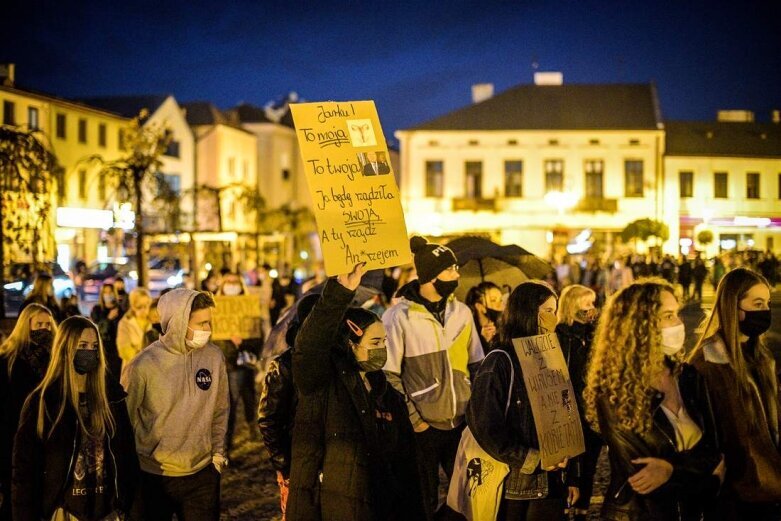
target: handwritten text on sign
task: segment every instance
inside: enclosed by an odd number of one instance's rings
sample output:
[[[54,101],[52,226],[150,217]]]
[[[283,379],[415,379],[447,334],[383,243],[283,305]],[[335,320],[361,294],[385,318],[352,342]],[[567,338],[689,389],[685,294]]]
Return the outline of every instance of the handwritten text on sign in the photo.
[[[318,228],[327,275],[349,273],[358,262],[367,262],[366,269],[389,267],[412,262],[407,233],[397,185],[393,173],[386,144],[374,103],[370,101],[328,102],[294,104],[291,107]]]
[[[531,405],[540,446],[541,462],[542,467],[550,467],[558,464],[566,457],[574,457],[585,451],[582,428],[575,397],[568,370],[558,339],[555,333],[513,339],[514,347],[522,368],[524,382]]]
[[[236,336],[246,339],[253,338],[262,338],[261,327],[261,312],[260,295],[241,295],[239,296],[214,296],[215,306],[212,311],[212,340],[228,340]]]

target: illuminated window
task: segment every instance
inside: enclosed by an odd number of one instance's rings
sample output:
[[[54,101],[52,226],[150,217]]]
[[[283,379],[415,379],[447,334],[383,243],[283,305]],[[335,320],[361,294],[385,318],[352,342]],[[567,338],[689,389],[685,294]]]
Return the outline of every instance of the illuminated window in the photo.
[[[559,159],[552,160],[544,160],[545,184],[545,188],[546,192],[557,191],[561,192],[563,189],[564,161]]]
[[[728,172],[714,172],[714,198],[728,198]]]
[[[31,130],[39,130],[39,112],[38,108],[34,107],[28,107],[28,128]]]
[[[604,164],[604,160],[586,160],[584,165],[585,175],[585,197],[599,199],[603,198],[603,184]]]
[[[472,198],[482,198],[482,161],[467,161],[465,164],[465,197]]]
[[[523,197],[523,162],[519,160],[509,160],[504,162],[505,168],[505,197]]]
[[[759,173],[751,172],[746,174],[746,199],[760,199],[760,177]]]
[[[625,197],[644,197],[644,192],[643,165],[643,160],[625,160]]]
[[[426,177],[426,197],[443,197],[443,183],[444,179],[443,166],[443,161],[426,161],[425,165]]]
[[[679,171],[679,182],[680,198],[689,198],[693,197],[693,171]]]

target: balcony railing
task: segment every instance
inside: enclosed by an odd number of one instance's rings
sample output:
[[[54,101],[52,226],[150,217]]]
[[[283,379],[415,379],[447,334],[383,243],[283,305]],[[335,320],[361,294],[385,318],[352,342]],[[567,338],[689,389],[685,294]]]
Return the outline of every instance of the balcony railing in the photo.
[[[574,211],[587,212],[598,212],[617,213],[617,199],[595,198],[582,198],[579,202]]]
[[[452,203],[452,211],[496,211],[498,210],[496,198],[482,198],[462,197],[460,198],[453,198]]]

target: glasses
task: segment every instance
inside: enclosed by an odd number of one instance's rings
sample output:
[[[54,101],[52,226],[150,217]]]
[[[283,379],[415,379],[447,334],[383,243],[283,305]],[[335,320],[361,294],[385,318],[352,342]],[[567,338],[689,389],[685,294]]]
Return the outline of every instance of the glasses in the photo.
[[[457,264],[453,264],[453,265],[444,270],[445,271],[458,273],[459,271],[459,267]]]

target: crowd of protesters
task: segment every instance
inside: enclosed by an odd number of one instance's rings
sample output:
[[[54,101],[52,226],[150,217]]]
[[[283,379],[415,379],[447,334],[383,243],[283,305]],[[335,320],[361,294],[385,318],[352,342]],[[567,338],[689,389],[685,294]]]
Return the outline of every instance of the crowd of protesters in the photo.
[[[360,263],[351,273],[328,279],[321,275],[301,285],[288,276],[270,277],[268,265],[243,274],[225,270],[209,273],[199,289],[168,289],[155,299],[144,287],[126,293],[121,280],[103,284],[89,319],[80,315],[78,297],[54,300],[51,276],[39,275],[10,335],[0,346],[0,521],[11,520],[219,520],[221,473],[230,462],[237,412],[266,447],[279,487],[283,520],[390,520],[485,519],[461,508],[464,494],[492,504],[491,520],[587,520],[599,454],[607,446],[611,476],[600,514],[606,520],[781,520],[781,417],[776,366],[762,336],[770,328],[770,293],[779,279],[779,260],[770,253],[744,252],[714,259],[632,256],[605,264],[593,257],[561,259],[547,281],[530,280],[510,289],[487,281],[468,289],[464,304],[454,297],[460,279],[457,257],[448,247],[412,237],[413,266],[386,270],[369,294],[360,293],[369,276]],[[585,453],[544,467],[532,407],[512,339],[541,334],[556,335],[568,368],[584,434]],[[212,339],[213,299],[248,295],[252,286],[262,308],[259,338]],[[684,353],[685,328],[677,313],[686,302],[701,300],[705,282],[716,288],[714,303],[691,354]],[[258,374],[264,344],[276,331],[285,348]],[[470,441],[489,459],[460,465]],[[450,481],[446,504],[441,504],[441,473]],[[491,471],[507,473],[488,491]]]

